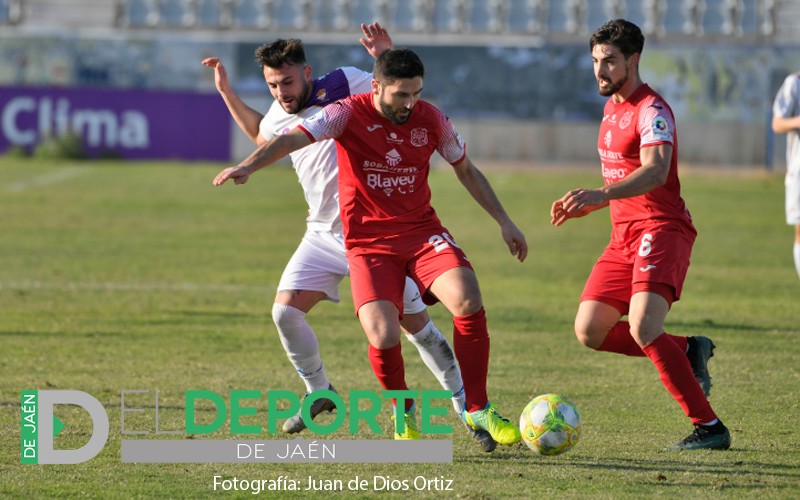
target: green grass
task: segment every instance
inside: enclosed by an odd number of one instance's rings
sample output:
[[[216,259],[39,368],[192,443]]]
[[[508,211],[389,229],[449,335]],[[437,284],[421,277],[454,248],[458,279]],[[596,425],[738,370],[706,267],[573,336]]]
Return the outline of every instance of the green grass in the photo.
[[[184,390],[289,389],[299,393],[304,389],[282,351],[270,317],[275,285],[304,229],[305,206],[294,173],[285,166],[257,174],[246,186],[211,187],[211,180],[222,165],[39,162],[1,159],[0,163],[0,496],[23,497],[208,497],[214,475],[243,479],[304,478],[326,479],[443,477],[454,481],[451,496],[466,498],[536,497],[637,498],[647,497],[796,498],[800,492],[800,435],[794,425],[800,417],[798,358],[800,354],[800,286],[791,261],[791,233],[783,217],[783,178],[779,175],[684,174],[684,195],[700,230],[682,300],[675,304],[666,324],[670,333],[711,336],[719,348],[711,364],[715,384],[710,402],[732,430],[733,446],[728,452],[665,453],[659,450],[689,434],[688,421],[660,384],[649,361],[593,352],[577,343],[571,329],[582,284],[611,231],[606,212],[556,228],[549,226],[549,203],[572,187],[598,185],[596,170],[509,172],[483,168],[510,213],[526,234],[532,251],[523,265],[510,258],[496,226],[445,168],[431,174],[435,208],[477,268],[493,337],[489,384],[491,399],[513,420],[531,397],[549,391],[571,396],[583,413],[583,434],[577,448],[561,457],[539,458],[520,446],[483,454],[460,430],[453,414],[453,464],[127,464],[120,461],[120,391],[138,389],[152,391],[131,400],[149,411],[126,419],[126,426],[153,431],[153,392],[159,390],[162,429],[180,429]],[[95,459],[76,465],[19,465],[19,392],[24,389],[75,389],[90,393],[106,406],[111,426],[108,444]],[[367,343],[352,312],[348,280],[341,286],[342,304],[322,303],[309,317],[318,335],[327,370],[339,390],[380,389],[366,358]],[[89,425],[83,412],[68,407],[58,414],[68,427],[55,441],[58,448],[80,447],[88,439]],[[411,347],[405,344],[407,379],[414,388],[438,388]],[[439,305],[430,311],[440,328],[449,336],[449,318]],[[231,437],[227,427],[214,438]]]

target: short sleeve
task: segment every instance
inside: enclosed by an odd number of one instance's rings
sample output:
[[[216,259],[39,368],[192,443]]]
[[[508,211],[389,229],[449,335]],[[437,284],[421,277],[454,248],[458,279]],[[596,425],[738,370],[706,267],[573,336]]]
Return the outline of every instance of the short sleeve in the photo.
[[[662,144],[669,144],[674,145],[675,139],[675,122],[669,107],[662,101],[654,97],[650,97],[640,104],[638,127],[640,138],[640,147],[644,146]]]
[[[798,109],[800,106],[800,74],[792,74],[787,77],[778,92],[774,101],[772,111],[774,115],[783,118],[789,118],[799,114]]]
[[[351,107],[345,105],[343,101],[337,101],[327,106],[304,120],[300,126],[314,141],[321,141],[327,139],[335,139],[341,135],[345,129],[350,116]]]
[[[435,118],[437,122],[437,130],[439,137],[439,143],[437,149],[438,153],[449,163],[454,165],[462,161],[466,155],[466,147],[462,138],[448,117],[440,110],[435,108]]]

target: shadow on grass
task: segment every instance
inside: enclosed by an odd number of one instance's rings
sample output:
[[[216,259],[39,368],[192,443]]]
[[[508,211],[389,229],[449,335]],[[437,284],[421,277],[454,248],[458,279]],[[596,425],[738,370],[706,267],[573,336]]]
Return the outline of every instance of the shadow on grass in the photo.
[[[775,333],[796,333],[800,334],[800,330],[795,327],[787,325],[765,325],[761,324],[757,325],[718,323],[710,319],[692,322],[688,321],[669,321],[666,328],[668,331],[711,330],[748,331]]]

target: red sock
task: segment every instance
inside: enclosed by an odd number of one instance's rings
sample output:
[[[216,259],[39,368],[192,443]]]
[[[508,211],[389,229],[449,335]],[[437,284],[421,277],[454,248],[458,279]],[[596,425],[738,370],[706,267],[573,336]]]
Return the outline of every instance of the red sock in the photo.
[[[630,327],[628,321],[618,321],[609,332],[601,345],[596,350],[622,354],[627,356],[640,357],[645,357],[646,355],[630,334]],[[671,338],[679,346],[677,347],[685,354],[688,346],[687,337],[671,335],[665,332],[665,335]]]
[[[369,344],[368,355],[373,371],[384,389],[391,390],[408,390],[404,375],[404,363],[401,351],[401,345],[399,342],[396,346],[386,349],[379,349]],[[414,400],[406,400],[405,410],[409,410]],[[396,407],[396,400],[392,398],[392,402]]]
[[[693,424],[698,424],[710,422],[717,418],[700,386],[694,377],[690,364],[684,353],[668,335],[662,335],[642,349],[658,369],[662,383],[682,408],[685,414],[691,419]]]
[[[485,312],[482,307],[478,312],[463,317],[454,317],[453,321],[454,327],[453,343],[456,356],[460,366],[465,390],[466,408],[468,412],[484,409],[488,401],[486,386],[489,359],[490,342]]]

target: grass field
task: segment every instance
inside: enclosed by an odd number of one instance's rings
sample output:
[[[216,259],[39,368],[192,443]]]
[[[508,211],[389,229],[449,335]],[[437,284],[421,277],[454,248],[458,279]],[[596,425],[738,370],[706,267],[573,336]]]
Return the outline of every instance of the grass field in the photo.
[[[184,390],[205,389],[223,394],[240,389],[289,389],[301,394],[303,388],[283,352],[269,316],[275,285],[304,229],[305,205],[293,172],[284,166],[255,175],[246,186],[211,187],[220,165],[0,161],[0,497],[197,498],[213,495],[212,477],[251,479],[293,478],[340,479],[380,476],[412,480],[417,476],[452,479],[454,498],[491,498],[548,496],[598,498],[796,498],[800,493],[800,433],[795,426],[800,416],[800,287],[791,258],[791,230],[784,224],[782,175],[684,173],[684,195],[700,231],[682,301],[675,304],[666,324],[671,334],[711,336],[719,348],[710,365],[714,379],[711,403],[732,431],[732,450],[721,452],[667,453],[659,450],[690,433],[688,421],[660,383],[649,361],[594,352],[579,345],[572,332],[572,322],[585,277],[607,240],[610,226],[605,212],[552,229],[547,215],[551,201],[573,187],[598,185],[599,173],[593,170],[495,171],[482,164],[504,204],[527,236],[532,252],[523,265],[510,258],[493,221],[472,201],[451,173],[438,169],[431,176],[436,209],[475,265],[482,288],[493,342],[489,381],[490,398],[514,421],[527,401],[539,393],[556,392],[571,396],[583,413],[583,435],[575,450],[555,458],[539,458],[520,445],[484,454],[455,426],[453,464],[132,464],[120,462],[120,391],[150,390],[132,401],[149,411],[127,417],[126,426],[152,429],[153,391],[160,392],[161,429],[180,429]],[[98,457],[77,465],[19,465],[20,391],[24,389],[74,389],[90,393],[105,405],[111,426],[108,443]],[[319,337],[327,371],[339,390],[380,389],[366,358],[366,342],[352,311],[348,281],[343,282],[341,304],[322,303],[309,318]],[[90,431],[85,413],[67,406],[58,416],[68,425],[55,444],[65,449],[83,446]],[[413,388],[438,388],[410,346],[405,344],[407,379]],[[430,309],[435,321],[449,338],[449,319],[440,306]],[[458,425],[451,411],[447,423]],[[220,430],[217,440],[231,436]],[[349,438],[342,432],[328,438]]]

